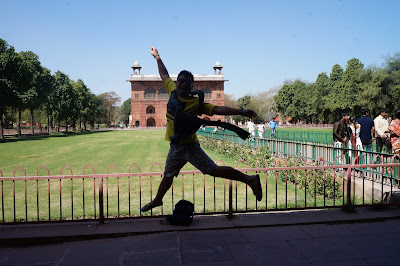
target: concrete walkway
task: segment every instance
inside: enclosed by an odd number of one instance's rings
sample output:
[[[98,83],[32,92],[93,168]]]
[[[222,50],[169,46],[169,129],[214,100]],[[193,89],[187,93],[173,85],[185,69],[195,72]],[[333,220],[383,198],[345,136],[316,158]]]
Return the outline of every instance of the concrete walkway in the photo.
[[[377,211],[360,207],[355,213],[345,213],[338,209],[332,210],[314,210],[283,212],[274,212],[236,215],[230,220],[225,216],[196,216],[192,225],[188,227],[180,226],[160,225],[161,218],[154,218],[108,221],[103,226],[93,222],[83,222],[50,224],[4,225],[0,226],[0,265],[268,265],[285,265],[289,264],[304,265],[376,265],[399,264],[396,257],[400,238],[400,209],[396,208]]]

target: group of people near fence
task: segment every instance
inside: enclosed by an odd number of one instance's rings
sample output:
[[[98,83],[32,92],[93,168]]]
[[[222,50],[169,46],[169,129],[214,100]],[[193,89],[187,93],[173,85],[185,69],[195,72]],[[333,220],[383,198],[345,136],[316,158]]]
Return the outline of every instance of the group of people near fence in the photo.
[[[275,118],[268,123],[268,127],[271,131],[271,137],[274,138],[276,137],[276,131],[278,128],[278,123]],[[260,124],[257,125],[257,129],[258,133],[260,139],[263,139],[266,131],[266,127],[263,120],[262,122],[261,120]],[[247,129],[248,127],[249,132],[253,138],[255,137],[255,133],[256,127],[252,119],[249,120],[247,124]]]
[[[376,152],[382,152],[384,146],[387,153],[392,153],[399,154],[400,148],[400,110],[395,111],[393,119],[389,117],[386,109],[381,109],[378,116],[373,120],[370,116],[370,112],[368,108],[364,108],[361,113],[363,114],[360,118],[350,117],[348,112],[342,112],[342,118],[333,125],[333,138],[335,143],[335,147],[340,147],[353,149],[364,150],[371,152],[373,151],[373,141],[376,141]]]

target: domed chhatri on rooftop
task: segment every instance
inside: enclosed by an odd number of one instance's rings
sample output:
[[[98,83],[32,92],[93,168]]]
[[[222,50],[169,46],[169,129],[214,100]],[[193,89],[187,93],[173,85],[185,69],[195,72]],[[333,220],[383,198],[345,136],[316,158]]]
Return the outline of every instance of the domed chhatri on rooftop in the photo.
[[[214,74],[218,74],[222,74],[222,68],[223,68],[219,61],[217,61],[213,68],[214,68]],[[217,72],[218,69],[218,73]]]
[[[138,61],[136,60],[133,65],[132,67],[134,75],[135,74],[140,74],[140,71],[141,67]]]

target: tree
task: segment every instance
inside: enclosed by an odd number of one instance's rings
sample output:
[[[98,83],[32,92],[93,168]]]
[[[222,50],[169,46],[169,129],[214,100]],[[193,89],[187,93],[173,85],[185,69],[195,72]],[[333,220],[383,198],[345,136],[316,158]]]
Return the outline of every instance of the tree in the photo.
[[[330,110],[331,114],[331,118],[335,120],[340,116],[340,114],[345,108],[343,105],[344,102],[346,102],[346,96],[343,89],[344,86],[343,81],[343,76],[344,70],[340,65],[336,64],[332,67],[331,73],[329,78],[329,82],[330,90],[328,96],[324,99],[326,99],[326,108]]]
[[[82,128],[82,120],[83,122],[84,128],[86,131],[87,112],[89,112],[89,95],[90,91],[81,79],[78,79],[77,81],[73,83],[73,87],[75,91],[77,97],[77,101],[78,113],[77,111],[79,122],[79,128]]]
[[[7,108],[12,106],[12,103],[16,101],[14,92],[18,85],[18,77],[20,62],[20,58],[17,53],[15,53],[14,47],[8,45],[7,41],[0,39],[0,138],[4,140],[4,132],[6,116],[7,112]]]
[[[242,108],[244,109],[249,108],[249,106],[251,101],[251,97],[250,95],[246,95],[242,97],[237,100],[237,102],[238,108]]]
[[[395,71],[400,71],[400,52],[396,53],[395,54],[395,55],[391,57],[390,56],[386,58],[385,67],[386,70],[390,73],[397,72]]]
[[[117,105],[118,105],[121,100],[119,96],[113,91],[112,92],[108,92],[100,94],[99,96],[104,100],[104,104],[107,110],[107,115],[106,113],[107,120],[106,122],[108,127],[110,127],[110,125],[113,121],[113,118],[115,114],[115,110]]]
[[[59,127],[61,125],[61,121],[65,121],[68,126],[68,122],[72,122],[74,124],[78,116],[79,112],[79,106],[77,105],[78,99],[76,92],[73,87],[72,82],[67,75],[61,72],[62,71],[57,71],[54,75],[54,89],[52,97],[52,100],[54,104],[54,113],[57,119]]]
[[[385,69],[380,69],[370,68],[365,71],[364,77],[364,81],[362,84],[363,89],[359,95],[359,106],[364,107],[368,107],[370,110],[372,115],[374,116],[379,114],[379,109],[384,108],[388,108],[391,101],[388,92],[388,84],[390,79],[389,74]]]
[[[250,109],[251,97],[250,95],[245,95],[237,100],[237,107],[243,109]],[[241,123],[245,123],[246,119],[245,117],[239,116],[234,116],[234,120],[235,118],[238,122],[240,121]]]
[[[391,102],[393,109],[393,111],[396,110],[400,109],[400,53],[396,53],[393,57],[389,57],[386,59],[385,66],[385,70],[388,72],[389,76],[388,84],[387,85],[388,89],[387,89]]]
[[[363,75],[363,71],[364,65],[358,59],[354,58],[349,60],[344,73],[344,92],[346,95],[347,101],[343,104],[345,105],[345,109],[350,110],[354,114],[362,108],[359,104],[359,96],[362,92]]]
[[[224,97],[224,106],[230,107],[233,108],[237,108],[237,101],[229,94],[225,94]],[[242,120],[242,117],[239,115],[232,115],[226,120],[229,121],[231,123],[235,123]]]
[[[297,80],[292,84],[293,95],[291,103],[287,108],[286,111],[292,118],[294,121],[299,120],[307,120],[307,116],[306,111],[307,106],[308,98],[310,94],[307,84],[305,82],[298,80]]]
[[[275,99],[277,111],[284,115],[286,117],[293,116],[290,112],[290,107],[293,101],[294,96],[296,92],[294,87],[290,84],[284,84],[275,97]]]
[[[130,98],[125,101],[124,102],[121,107],[120,112],[120,118],[122,122],[126,125],[130,124],[129,123],[129,116],[131,112],[131,98]]]
[[[224,106],[235,108],[237,108],[236,100],[229,94],[225,94],[224,97]]]
[[[52,76],[50,70],[46,68],[42,67],[42,81],[46,92],[44,97],[42,106],[46,114],[47,122],[47,132],[50,133],[52,126],[52,121],[54,121],[53,117],[56,103],[55,100],[55,83],[54,76]]]
[[[326,106],[327,97],[329,94],[330,89],[329,78],[325,72],[319,74],[315,83],[311,85],[311,92],[309,96],[310,97],[308,102],[307,109],[307,115],[311,118],[312,122],[327,122],[328,118],[327,118],[329,111]]]
[[[314,122],[315,121],[332,123],[338,119],[342,111],[349,111],[352,115],[357,116],[361,115],[361,109],[366,106],[370,109],[373,116],[378,114],[380,108],[387,108],[390,112],[400,108],[400,52],[393,56],[387,57],[384,68],[376,67],[370,67],[366,69],[360,60],[353,58],[347,61],[346,70],[337,64],[333,65],[329,78],[326,73],[321,73],[313,84],[309,84],[290,80],[284,82],[283,87],[279,91],[275,98],[277,108],[283,115]]]
[[[87,114],[87,119],[89,122],[92,128],[94,128],[96,122],[101,121],[99,120],[107,115],[107,109],[105,106],[105,101],[103,97],[97,96],[91,93],[89,95],[89,109]]]
[[[16,96],[15,100],[13,103],[13,107],[18,110],[18,135],[21,136],[21,115],[23,110],[32,106],[35,101],[37,94],[35,87],[35,77],[37,73],[40,63],[37,55],[29,51],[25,52],[21,51],[18,55],[20,59],[19,61],[18,72],[17,85],[13,91]]]
[[[257,116],[254,120],[255,123],[259,123],[266,120],[270,120],[269,119],[272,113],[276,114],[275,110],[276,110],[275,96],[278,92],[280,87],[276,87],[267,91],[258,93],[257,95],[251,97],[251,105],[250,103],[251,109],[252,109],[256,111],[258,115]]]
[[[50,85],[49,71],[41,66],[41,64],[37,55],[30,51],[26,52],[22,52],[20,53],[26,69],[30,74],[31,79],[26,81],[27,88],[21,96],[22,101],[25,106],[29,109],[30,113],[31,129],[31,133],[34,134],[34,110],[38,109],[44,103],[46,98],[46,94],[49,93]]]

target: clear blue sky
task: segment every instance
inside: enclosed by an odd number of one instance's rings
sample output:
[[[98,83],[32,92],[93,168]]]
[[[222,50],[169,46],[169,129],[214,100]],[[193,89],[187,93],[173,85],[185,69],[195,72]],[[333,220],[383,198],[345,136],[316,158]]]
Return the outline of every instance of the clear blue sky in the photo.
[[[217,59],[223,66],[223,72],[229,81],[225,83],[225,92],[237,98],[249,94],[255,94],[283,84],[286,79],[301,79],[313,83],[320,72],[330,73],[333,64],[339,64],[345,69],[348,59],[357,58],[366,66],[382,66],[385,57],[400,51],[400,21],[399,16],[400,0],[279,0],[242,1],[224,0],[170,1],[161,0],[145,1],[128,1],[40,0],[34,1],[0,0],[0,36],[18,51],[32,51],[38,55],[43,66],[49,68],[53,73],[60,70],[74,80],[82,79],[94,94],[115,91],[123,101],[130,98],[130,83],[126,82],[132,72],[131,67],[136,59],[142,66],[142,74],[158,74],[156,62],[148,52],[152,45],[157,48],[170,74],[176,74],[184,68],[195,74],[211,74]]]

